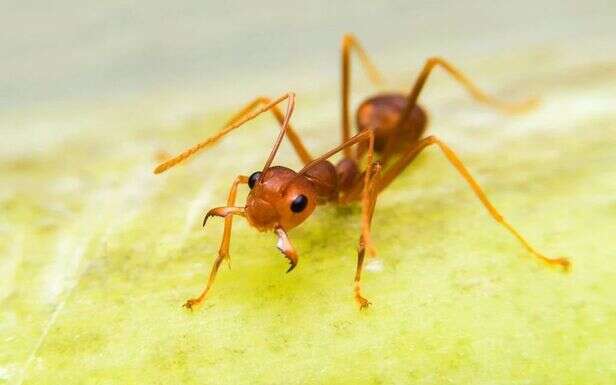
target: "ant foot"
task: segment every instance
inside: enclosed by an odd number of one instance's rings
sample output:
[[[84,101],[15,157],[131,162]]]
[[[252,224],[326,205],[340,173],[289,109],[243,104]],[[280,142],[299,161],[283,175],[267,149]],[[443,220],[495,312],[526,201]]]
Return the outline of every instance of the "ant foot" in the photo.
[[[357,302],[359,305],[360,310],[367,309],[371,304],[368,300],[364,298],[359,295],[356,295],[355,298]]]
[[[568,258],[562,257],[558,257],[560,258],[552,258],[554,259],[549,258],[545,258],[544,260],[548,265],[555,266],[562,268],[565,272],[567,272],[571,270],[571,263]]]
[[[199,305],[201,301],[198,299],[189,299],[184,303],[183,307],[187,308],[188,310],[192,311],[195,306]]]

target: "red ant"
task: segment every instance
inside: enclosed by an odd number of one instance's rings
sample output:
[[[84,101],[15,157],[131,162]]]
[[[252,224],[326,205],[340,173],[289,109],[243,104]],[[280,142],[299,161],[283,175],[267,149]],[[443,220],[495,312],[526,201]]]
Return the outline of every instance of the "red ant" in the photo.
[[[565,258],[548,258],[536,250],[495,208],[459,158],[445,143],[433,135],[424,137],[427,121],[426,111],[416,103],[431,71],[438,66],[444,69],[478,101],[505,112],[522,112],[534,107],[535,101],[513,104],[500,102],[485,94],[457,69],[442,58],[429,58],[408,95],[396,93],[379,94],[364,101],[357,110],[356,121],[358,133],[351,137],[349,111],[350,53],[354,48],[373,81],[379,81],[379,75],[357,40],[351,35],[345,35],[342,41],[342,144],[316,158],[311,156],[290,123],[295,104],[295,94],[290,92],[273,100],[263,97],[256,98],[232,118],[220,132],[159,165],[154,172],[158,174],[174,166],[203,149],[211,146],[233,130],[264,112],[271,111],[280,124],[281,129],[264,167],[248,176],[237,176],[231,187],[226,206],[211,209],[204,218],[203,226],[211,216],[225,217],[222,242],[205,288],[197,298],[187,300],[184,306],[190,309],[202,302],[210,289],[223,260],[228,259],[233,215],[245,217],[251,225],[260,231],[274,231],[278,237],[277,247],[290,262],[289,273],[298,264],[298,255],[288,238],[287,232],[305,221],[319,204],[330,203],[344,205],[354,201],[361,201],[361,232],[359,240],[354,292],[355,299],[362,310],[371,304],[362,296],[360,283],[365,254],[376,255],[371,239],[371,223],[377,197],[427,146],[436,145],[469,185],[491,216],[517,239],[527,251],[546,264],[569,269],[571,263]],[[304,166],[298,173],[284,166],[270,166],[285,135],[289,139]],[[235,207],[238,184],[248,184],[250,190],[244,207]],[[334,165],[327,159],[342,150],[343,159]],[[287,99],[287,112],[283,115],[277,105]]]

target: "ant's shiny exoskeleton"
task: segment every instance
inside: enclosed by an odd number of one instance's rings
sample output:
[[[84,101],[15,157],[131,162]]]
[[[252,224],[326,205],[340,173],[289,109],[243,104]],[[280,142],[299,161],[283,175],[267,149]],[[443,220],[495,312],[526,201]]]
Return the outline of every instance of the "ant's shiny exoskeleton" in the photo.
[[[478,101],[505,112],[521,112],[534,108],[534,100],[518,104],[503,103],[487,96],[458,70],[444,59],[435,57],[428,59],[408,95],[393,93],[376,95],[364,101],[357,110],[356,119],[358,133],[351,137],[349,113],[350,51],[354,48],[373,81],[379,81],[379,75],[353,35],[346,35],[342,41],[342,144],[316,158],[311,156],[290,123],[295,104],[295,94],[290,92],[274,100],[259,97],[247,105],[229,121],[221,131],[177,156],[162,163],[155,169],[155,173],[160,173],[192,156],[196,152],[212,145],[233,130],[266,111],[271,111],[279,122],[281,129],[264,167],[250,176],[237,176],[231,187],[226,206],[211,209],[204,218],[203,225],[212,216],[225,217],[225,222],[222,242],[205,288],[198,297],[187,301],[184,306],[190,309],[202,302],[210,289],[223,260],[228,259],[233,214],[245,217],[251,225],[261,231],[274,231],[278,237],[277,246],[290,262],[289,272],[298,264],[298,255],[288,238],[287,232],[305,221],[312,213],[318,204],[331,203],[344,205],[354,201],[361,201],[362,213],[354,291],[355,299],[362,309],[371,303],[362,296],[360,284],[365,254],[376,255],[371,239],[371,223],[377,197],[427,146],[436,145],[469,185],[491,216],[517,239],[527,251],[544,263],[568,270],[571,263],[565,258],[548,258],[536,250],[495,208],[459,158],[447,145],[435,136],[424,136],[427,123],[426,112],[416,102],[432,69],[440,66],[465,88]],[[289,139],[304,166],[299,172],[280,166],[270,166],[285,135]],[[241,184],[248,184],[250,190],[244,207],[235,207],[237,187]],[[342,150],[343,158],[335,166],[327,159]],[[282,114],[277,105],[287,99],[286,114]]]

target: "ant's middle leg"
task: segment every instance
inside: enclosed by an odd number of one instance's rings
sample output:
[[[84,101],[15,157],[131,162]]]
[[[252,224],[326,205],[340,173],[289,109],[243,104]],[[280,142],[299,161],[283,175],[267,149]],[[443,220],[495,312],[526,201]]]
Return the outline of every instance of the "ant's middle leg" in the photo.
[[[429,136],[415,143],[395,164],[388,168],[382,177],[377,188],[377,194],[389,185],[412,161],[422,150],[431,145],[437,145],[446,157],[448,161],[452,164],[469,185],[475,194],[496,222],[500,224],[519,241],[526,250],[541,261],[548,265],[560,267],[566,271],[570,269],[570,261],[564,257],[556,258],[548,258],[534,248],[503,216],[490,201],[484,191],[471,175],[463,163],[453,151],[443,142],[434,136]]]

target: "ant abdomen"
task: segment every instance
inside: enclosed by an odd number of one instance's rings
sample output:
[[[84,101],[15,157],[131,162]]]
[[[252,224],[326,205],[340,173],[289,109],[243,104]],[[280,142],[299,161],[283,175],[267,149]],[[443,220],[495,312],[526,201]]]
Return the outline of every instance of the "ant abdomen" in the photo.
[[[424,109],[418,105],[415,105],[406,118],[402,116],[407,105],[407,98],[401,94],[380,94],[364,101],[357,109],[356,120],[358,131],[361,132],[367,129],[373,129],[375,136],[374,149],[378,154],[388,150],[395,152],[408,147],[409,143],[413,143],[423,135],[427,124],[427,115]],[[360,154],[365,151],[366,144],[364,143],[360,148]],[[394,148],[385,149],[389,141]]]

